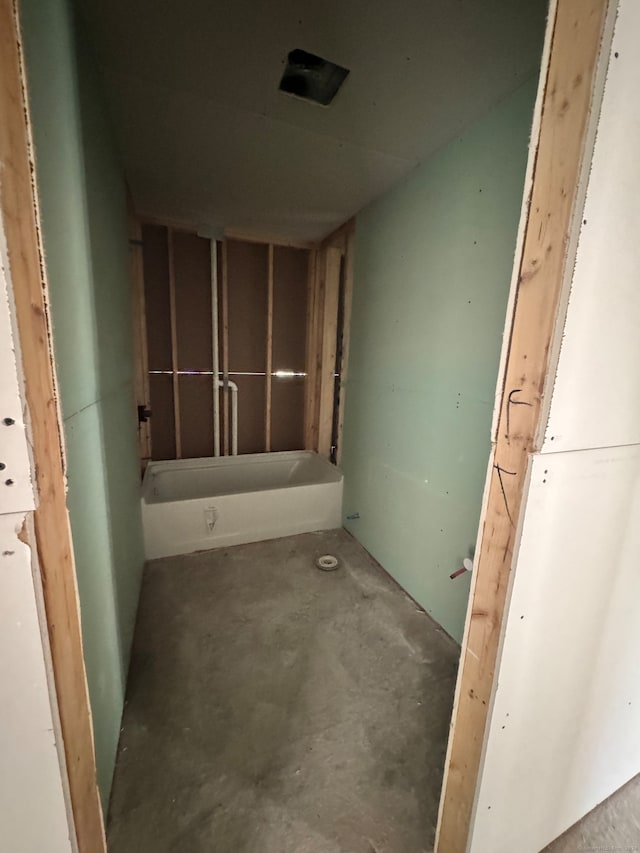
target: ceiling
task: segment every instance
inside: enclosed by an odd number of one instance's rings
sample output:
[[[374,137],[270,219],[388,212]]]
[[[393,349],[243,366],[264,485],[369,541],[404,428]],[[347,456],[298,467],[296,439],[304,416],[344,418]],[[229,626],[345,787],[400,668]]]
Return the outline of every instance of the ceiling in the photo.
[[[101,74],[135,206],[140,214],[212,230],[223,227],[288,240],[314,240],[326,235],[405,176],[411,169],[535,73],[541,55],[547,0],[315,0],[237,0],[224,4],[204,0],[76,0]],[[298,47],[349,68],[351,73],[330,107],[321,107],[277,91],[288,52]]]

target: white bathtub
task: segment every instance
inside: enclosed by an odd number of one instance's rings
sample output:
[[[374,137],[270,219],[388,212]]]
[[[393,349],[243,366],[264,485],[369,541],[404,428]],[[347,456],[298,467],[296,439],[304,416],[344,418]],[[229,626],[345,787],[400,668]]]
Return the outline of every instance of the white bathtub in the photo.
[[[342,508],[342,472],[325,459],[310,451],[294,451],[213,458],[152,462],[147,466],[142,487],[142,510],[146,559],[150,559],[340,527]]]

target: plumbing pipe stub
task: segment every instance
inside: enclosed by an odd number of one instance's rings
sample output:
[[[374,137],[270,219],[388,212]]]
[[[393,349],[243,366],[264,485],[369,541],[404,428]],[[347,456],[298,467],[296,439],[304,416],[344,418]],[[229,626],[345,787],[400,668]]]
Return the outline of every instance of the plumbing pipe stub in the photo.
[[[328,554],[320,556],[316,560],[316,567],[323,571],[333,571],[337,569],[339,565],[339,561],[335,556]]]

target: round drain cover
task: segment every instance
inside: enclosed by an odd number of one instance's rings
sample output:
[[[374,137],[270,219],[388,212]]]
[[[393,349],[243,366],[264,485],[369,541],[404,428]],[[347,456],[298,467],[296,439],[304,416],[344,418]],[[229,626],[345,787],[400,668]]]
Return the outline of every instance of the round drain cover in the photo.
[[[328,554],[321,556],[317,558],[316,563],[317,568],[323,571],[332,571],[338,568],[339,562],[335,556]]]

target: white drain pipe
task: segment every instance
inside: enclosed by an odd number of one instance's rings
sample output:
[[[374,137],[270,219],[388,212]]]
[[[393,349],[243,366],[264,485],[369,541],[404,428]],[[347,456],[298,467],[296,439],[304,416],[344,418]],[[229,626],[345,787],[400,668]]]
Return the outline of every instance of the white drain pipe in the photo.
[[[218,285],[217,262],[217,243],[216,239],[211,239],[210,246],[212,317],[212,343],[213,365],[213,419],[214,441],[214,457],[220,457],[220,426],[219,363],[218,320]]]
[[[229,389],[232,393],[232,412],[231,423],[232,427],[231,446],[231,455],[238,455],[238,387],[236,383],[231,380],[227,379],[226,382],[222,380],[218,380],[218,387],[224,390]],[[219,429],[218,436],[219,438]]]

